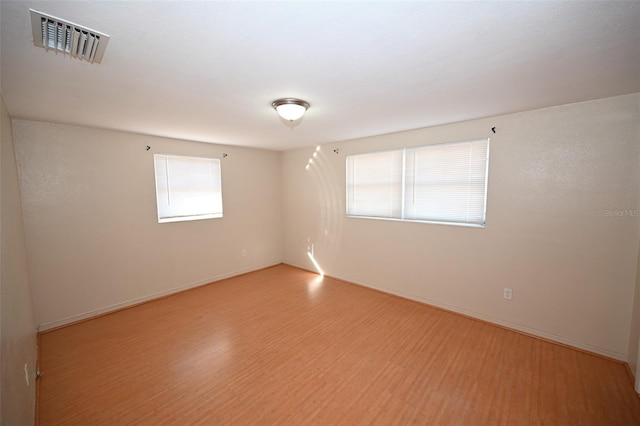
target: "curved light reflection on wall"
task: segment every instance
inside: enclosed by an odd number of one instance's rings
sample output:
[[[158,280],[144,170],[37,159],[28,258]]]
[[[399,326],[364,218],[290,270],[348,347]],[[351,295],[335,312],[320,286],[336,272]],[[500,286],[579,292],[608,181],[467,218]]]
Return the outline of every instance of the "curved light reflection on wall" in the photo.
[[[319,208],[320,219],[315,234],[308,237],[307,253],[318,271],[323,271],[319,264],[331,267],[335,262],[341,238],[344,215],[340,213],[345,211],[343,191],[336,177],[340,174],[335,172],[334,167],[344,167],[344,157],[338,154],[339,150],[332,150],[325,147],[317,146],[309,158],[305,168],[311,178],[315,191]],[[316,250],[314,251],[310,241],[314,241]],[[319,272],[322,276],[325,272]]]

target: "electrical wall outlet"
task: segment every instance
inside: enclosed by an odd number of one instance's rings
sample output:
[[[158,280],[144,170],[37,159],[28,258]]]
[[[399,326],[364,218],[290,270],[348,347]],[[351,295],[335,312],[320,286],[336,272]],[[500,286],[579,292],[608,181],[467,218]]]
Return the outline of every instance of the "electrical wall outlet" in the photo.
[[[241,252],[241,254],[244,258],[247,254],[247,250],[246,249],[242,249]]]
[[[513,292],[511,288],[504,288],[503,291],[503,295],[504,299],[508,300],[512,300],[512,298]]]

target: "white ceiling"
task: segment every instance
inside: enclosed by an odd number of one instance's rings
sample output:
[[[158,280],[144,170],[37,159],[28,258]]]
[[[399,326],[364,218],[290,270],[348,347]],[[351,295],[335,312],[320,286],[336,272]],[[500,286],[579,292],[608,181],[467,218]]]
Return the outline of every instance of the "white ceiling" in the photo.
[[[271,2],[1,1],[1,33],[0,73],[2,94],[12,117],[120,130],[208,142],[282,150],[629,93],[640,92],[640,2]],[[91,64],[33,46],[28,9],[35,9],[111,35],[102,64]],[[299,97],[312,104],[306,116],[293,126],[279,119],[269,104],[279,97]]]

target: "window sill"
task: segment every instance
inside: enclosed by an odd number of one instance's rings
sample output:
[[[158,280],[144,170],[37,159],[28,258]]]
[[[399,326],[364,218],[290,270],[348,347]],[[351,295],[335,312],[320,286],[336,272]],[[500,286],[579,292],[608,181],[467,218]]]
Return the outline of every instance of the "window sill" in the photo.
[[[485,228],[486,224],[467,223],[461,222],[432,221],[428,220],[406,219],[379,217],[362,216],[349,215],[345,216],[349,219],[366,219],[399,222],[417,223],[428,224],[444,225],[464,227],[477,228]]]
[[[220,213],[220,214],[195,215],[193,216],[180,216],[174,217],[158,218],[158,223],[166,223],[175,222],[190,221],[210,219],[221,218],[224,216]]]

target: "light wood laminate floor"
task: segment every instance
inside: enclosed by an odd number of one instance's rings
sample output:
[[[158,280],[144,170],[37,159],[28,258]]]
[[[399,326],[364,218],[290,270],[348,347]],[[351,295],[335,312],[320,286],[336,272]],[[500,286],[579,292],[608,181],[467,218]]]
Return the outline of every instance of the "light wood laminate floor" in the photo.
[[[173,425],[256,424],[298,425],[311,424],[356,425],[380,424],[485,425],[640,425],[640,401],[622,364],[414,302],[290,267],[281,265],[222,281],[40,335],[40,371],[38,415],[40,425]]]

